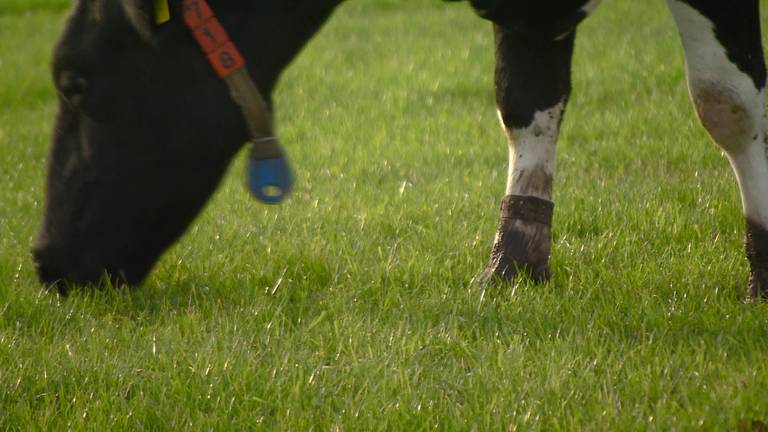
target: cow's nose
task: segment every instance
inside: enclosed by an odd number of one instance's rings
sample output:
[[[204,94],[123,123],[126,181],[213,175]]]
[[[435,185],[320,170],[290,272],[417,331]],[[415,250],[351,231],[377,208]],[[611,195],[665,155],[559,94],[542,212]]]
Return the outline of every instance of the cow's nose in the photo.
[[[120,266],[112,264],[116,261],[105,258],[99,251],[84,251],[48,243],[39,243],[33,247],[32,251],[38,277],[45,286],[56,289],[60,294],[66,295],[72,285],[91,285],[97,287],[104,287],[103,283],[108,282],[113,286],[119,286],[131,283]]]
[[[65,283],[65,279],[72,263],[68,256],[50,245],[44,244],[38,244],[33,247],[32,253],[36,271],[39,279],[46,286],[57,289],[62,294],[66,294]]]

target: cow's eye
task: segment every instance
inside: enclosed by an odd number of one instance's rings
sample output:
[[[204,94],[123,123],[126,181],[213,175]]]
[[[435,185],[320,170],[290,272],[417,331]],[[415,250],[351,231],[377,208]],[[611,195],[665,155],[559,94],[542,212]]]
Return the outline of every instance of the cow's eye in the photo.
[[[58,88],[64,100],[77,107],[81,102],[88,89],[88,81],[82,76],[73,72],[65,71],[60,74],[58,81]]]

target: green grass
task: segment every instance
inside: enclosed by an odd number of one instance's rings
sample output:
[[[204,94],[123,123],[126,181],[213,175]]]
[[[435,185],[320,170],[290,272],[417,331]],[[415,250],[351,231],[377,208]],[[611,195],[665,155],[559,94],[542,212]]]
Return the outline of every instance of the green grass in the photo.
[[[265,207],[250,200],[242,183],[242,157],[237,160],[219,191],[191,229],[163,258],[145,284],[134,291],[80,292],[63,301],[44,291],[35,279],[29,248],[41,218],[46,150],[56,99],[48,77],[48,57],[68,2],[4,0],[0,8],[0,397],[0,430],[179,430],[183,429],[378,430],[468,429],[485,430],[728,430],[768,418],[768,306],[742,303],[748,268],[741,248],[743,225],[736,186],[726,161],[694,120],[684,85],[681,47],[663,2],[606,2],[581,29],[575,62],[575,89],[559,144],[552,282],[538,286],[525,281],[481,293],[472,280],[487,260],[506,174],[506,144],[496,121],[492,86],[493,52],[489,25],[474,17],[466,5],[435,1],[349,1],[287,72],[276,94],[280,130],[299,175],[296,194],[282,207]]]

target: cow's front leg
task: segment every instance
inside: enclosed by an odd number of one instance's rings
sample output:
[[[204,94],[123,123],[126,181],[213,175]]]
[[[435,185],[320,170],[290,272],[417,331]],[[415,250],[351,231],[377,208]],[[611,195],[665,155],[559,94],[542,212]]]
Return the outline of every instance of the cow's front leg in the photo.
[[[552,201],[552,187],[555,164],[555,151],[559,128],[571,88],[571,61],[574,45],[575,31],[555,39],[522,33],[496,26],[496,91],[499,116],[508,138],[509,148],[509,167],[506,195],[502,201],[500,218],[490,260],[481,278],[482,283],[511,279],[520,272],[524,272],[537,281],[547,280],[551,276],[548,265],[551,241],[551,227],[554,205]]]
[[[761,41],[758,0],[742,0],[735,2],[724,2],[712,0],[669,0],[669,6],[676,20],[684,45],[690,94],[700,121],[716,144],[725,151],[738,180],[746,223],[746,253],[751,269],[747,297],[768,299],[768,157],[766,153],[766,122],[764,115],[766,72]]]

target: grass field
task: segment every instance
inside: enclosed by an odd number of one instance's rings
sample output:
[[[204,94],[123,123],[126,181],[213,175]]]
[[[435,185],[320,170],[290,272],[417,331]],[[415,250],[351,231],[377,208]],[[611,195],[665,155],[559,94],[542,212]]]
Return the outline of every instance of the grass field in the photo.
[[[489,25],[473,16],[467,5],[427,0],[350,0],[286,73],[276,95],[280,130],[299,175],[296,194],[282,207],[266,207],[251,200],[244,189],[242,156],[236,161],[219,191],[187,234],[163,258],[144,285],[134,290],[77,293],[64,301],[44,291],[35,279],[29,248],[41,220],[45,157],[56,100],[48,75],[48,58],[68,0],[2,0],[0,7],[0,399],[0,430],[225,430],[232,429],[329,430],[691,430],[750,430],[768,419],[768,305],[742,303],[748,267],[742,251],[743,225],[736,186],[724,158],[695,122],[684,85],[681,47],[663,2],[607,1],[581,29],[575,62],[575,90],[559,144],[552,282],[537,286],[524,281],[482,293],[472,281],[487,260],[506,174],[506,145],[496,120],[492,89],[492,41]]]

